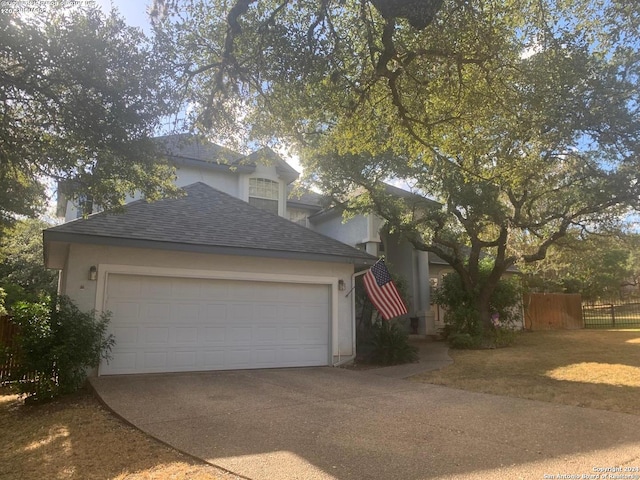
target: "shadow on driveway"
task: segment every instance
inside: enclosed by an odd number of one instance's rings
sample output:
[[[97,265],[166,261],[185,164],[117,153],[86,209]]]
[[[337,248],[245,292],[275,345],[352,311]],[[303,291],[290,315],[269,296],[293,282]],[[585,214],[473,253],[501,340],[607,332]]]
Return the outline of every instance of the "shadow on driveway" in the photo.
[[[545,474],[554,476],[595,474],[598,468],[623,467],[640,468],[640,417],[629,415],[469,392],[341,369],[323,367],[311,368],[101,377],[90,380],[99,396],[114,412],[145,432],[183,451],[237,474],[253,479],[407,479],[464,478],[544,478]]]

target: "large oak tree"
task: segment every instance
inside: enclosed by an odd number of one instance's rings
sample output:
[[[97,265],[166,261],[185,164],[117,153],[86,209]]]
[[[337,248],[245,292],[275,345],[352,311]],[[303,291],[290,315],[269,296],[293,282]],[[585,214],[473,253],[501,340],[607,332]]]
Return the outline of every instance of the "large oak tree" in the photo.
[[[157,27],[182,78],[184,98],[192,104],[191,119],[195,127],[219,137],[234,137],[238,123],[248,126],[246,140],[280,141],[294,146],[303,158],[306,174],[349,211],[373,210],[386,220],[389,228],[403,233],[416,248],[438,254],[460,274],[466,289],[477,297],[477,310],[488,325],[490,296],[502,274],[512,265],[535,262],[544,258],[549,247],[572,231],[586,229],[608,222],[615,223],[640,205],[639,110],[640,6],[616,0],[392,0],[238,0],[234,1],[196,0],[186,6],[177,1],[158,9]],[[437,200],[438,204],[389,197],[380,182],[402,178],[417,194]],[[488,280],[480,280],[479,260],[487,254],[496,259]]]
[[[167,166],[151,140],[163,117],[172,111],[170,72],[141,31],[127,26],[115,11],[106,16],[96,7],[50,11],[42,16],[20,16],[16,13],[0,16],[0,182],[0,225],[10,223],[17,215],[34,216],[45,206],[47,185],[66,185],[69,196],[84,196],[105,207],[120,205],[128,194],[140,189],[148,198],[174,193],[173,170]]]

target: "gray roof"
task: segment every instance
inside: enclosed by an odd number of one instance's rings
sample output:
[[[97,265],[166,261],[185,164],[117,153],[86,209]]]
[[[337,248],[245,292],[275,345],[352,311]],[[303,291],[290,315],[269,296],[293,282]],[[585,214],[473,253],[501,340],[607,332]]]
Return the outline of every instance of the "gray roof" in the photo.
[[[365,265],[373,264],[377,259],[366,253],[278,216],[252,206],[241,200],[199,182],[183,188],[186,195],[176,199],[164,199],[149,203],[143,200],[136,201],[126,205],[123,214],[104,212],[44,230],[44,242],[87,243],[237,255],[244,255],[341,262]]]
[[[264,147],[248,155],[244,155],[222,146],[209,142],[192,134],[173,134],[159,137],[155,139],[162,147],[170,159],[177,164],[189,165],[220,170],[234,171],[240,173],[250,173],[254,171],[257,163],[275,166],[277,173],[290,182],[298,178],[299,173],[289,165],[269,147]]]
[[[438,202],[421,195],[397,187],[384,182],[381,183],[385,191],[388,195],[405,199],[408,205],[414,207],[412,206],[428,205],[438,207],[442,206]],[[309,217],[311,223],[314,223],[328,217],[334,217],[335,215],[342,214],[345,208],[341,205],[335,205],[320,209]]]
[[[322,208],[324,196],[310,190],[297,188],[294,184],[288,185],[287,194],[288,199],[287,201],[288,205],[295,206],[306,207],[312,210],[320,211]]]

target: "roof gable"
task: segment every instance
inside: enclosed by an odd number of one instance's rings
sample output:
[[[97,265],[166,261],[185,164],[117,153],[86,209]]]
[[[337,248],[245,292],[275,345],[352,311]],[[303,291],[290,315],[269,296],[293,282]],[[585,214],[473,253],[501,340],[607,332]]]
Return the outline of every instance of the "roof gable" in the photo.
[[[170,159],[178,165],[185,165],[216,170],[222,170],[240,173],[254,173],[257,164],[261,164],[274,167],[278,175],[290,183],[298,178],[299,173],[288,164],[269,147],[262,148],[248,155],[244,155],[222,146],[204,140],[196,136],[188,134],[176,134],[157,137],[156,141],[161,145]]]
[[[92,243],[149,248],[158,248],[227,254],[278,257],[363,264],[372,264],[376,259],[366,253],[289,221],[283,218],[252,206],[245,202],[199,182],[184,188],[185,196],[175,199],[163,199],[151,203],[141,200],[126,204],[124,213],[118,214],[104,212],[44,230],[45,249],[47,242]]]

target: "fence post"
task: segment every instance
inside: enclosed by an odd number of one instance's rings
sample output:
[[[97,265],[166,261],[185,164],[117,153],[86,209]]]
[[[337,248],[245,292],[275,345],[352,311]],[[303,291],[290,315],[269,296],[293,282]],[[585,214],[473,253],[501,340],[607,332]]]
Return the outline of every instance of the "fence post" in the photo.
[[[611,310],[612,324],[614,328],[615,326],[615,321],[616,323],[615,314],[615,305],[613,304],[610,305]]]

